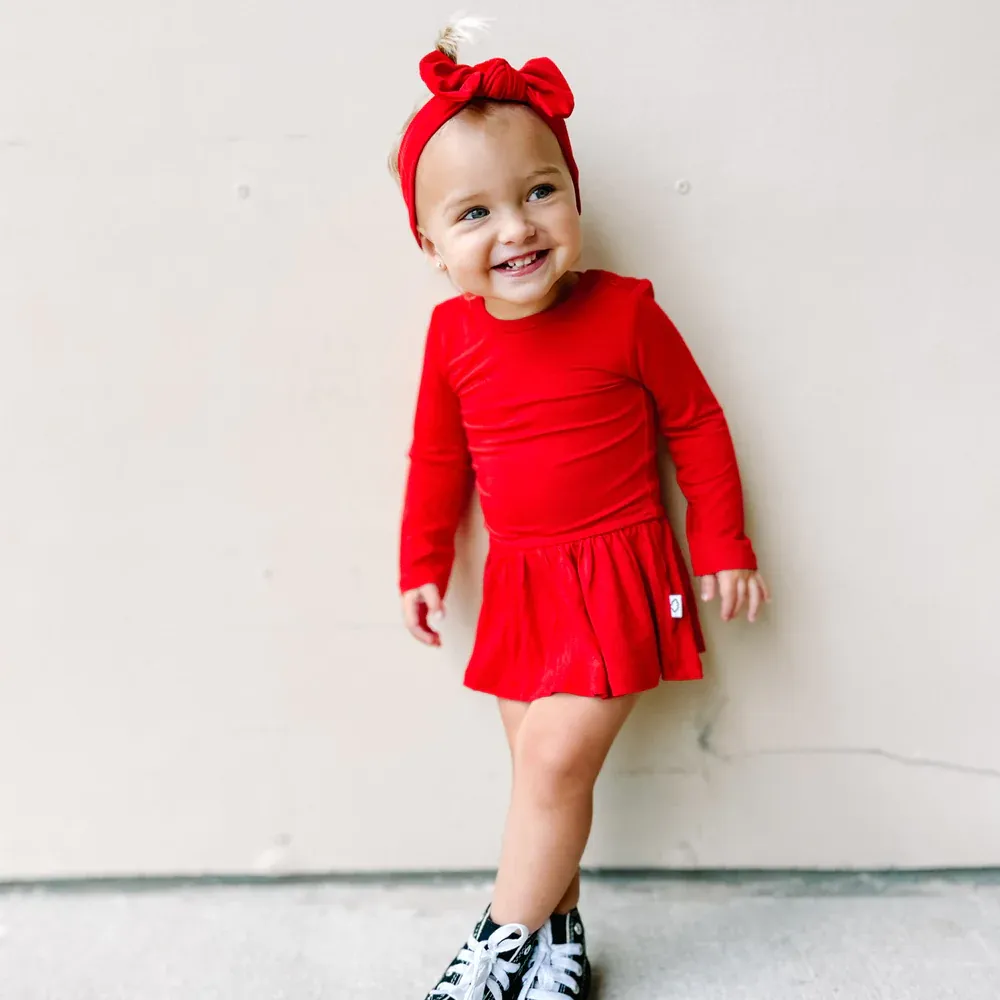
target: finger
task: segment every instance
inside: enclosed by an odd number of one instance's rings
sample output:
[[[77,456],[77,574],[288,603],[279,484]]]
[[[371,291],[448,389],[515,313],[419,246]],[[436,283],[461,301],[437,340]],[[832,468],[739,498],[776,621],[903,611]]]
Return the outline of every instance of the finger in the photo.
[[[436,585],[430,584],[420,588],[420,598],[426,605],[430,616],[444,616],[444,608],[439,589]]]
[[[408,628],[409,633],[418,641],[423,644],[429,646],[440,646],[440,638],[437,634],[430,630],[419,626]]]
[[[758,573],[755,578],[762,592],[764,602],[769,603],[772,599],[772,597],[770,589],[763,577]]]
[[[427,606],[424,602],[418,600],[417,607],[417,622],[415,626],[410,629],[412,635],[424,644],[431,646],[439,646],[441,643],[440,637],[436,631],[429,626],[427,619],[428,615]]]
[[[403,597],[404,624],[411,635],[425,645],[440,645],[440,639],[434,631],[427,627],[426,620],[427,605],[421,600],[419,592],[412,592]]]
[[[746,605],[748,593],[747,592],[748,586],[746,577],[741,576],[736,579],[736,604],[733,613],[733,617],[738,617],[743,608]]]
[[[728,621],[732,618],[737,596],[735,579],[729,575],[722,575],[719,579],[719,584],[721,596],[721,616],[724,621]]]
[[[408,630],[417,627],[418,623],[418,606],[419,600],[418,595],[414,592],[408,592],[402,596],[402,607],[404,623]]]
[[[710,602],[715,598],[716,592],[716,577],[713,575],[702,577],[701,584],[701,593],[703,602]]]
[[[437,585],[428,585],[420,590],[425,607],[425,616],[423,624],[434,638],[434,645],[441,645],[440,636],[436,630],[444,620],[445,614],[445,607]]]
[[[437,586],[429,585],[420,590],[418,609],[420,630],[426,635],[430,637],[429,645],[441,646],[441,638],[436,628],[444,617],[444,609]]]
[[[755,577],[750,580],[748,585],[749,593],[748,621],[752,622],[756,621],[759,610],[764,600],[764,590],[759,580]]]
[[[439,626],[445,616],[445,607],[437,585],[427,585],[421,589],[421,597],[426,607],[426,619],[432,627]]]

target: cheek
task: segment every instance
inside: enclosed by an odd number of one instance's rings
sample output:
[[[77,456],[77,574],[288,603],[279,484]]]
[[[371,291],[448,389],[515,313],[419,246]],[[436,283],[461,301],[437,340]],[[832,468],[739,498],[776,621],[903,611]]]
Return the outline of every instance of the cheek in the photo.
[[[582,234],[578,221],[570,227],[570,230],[565,243],[570,267],[577,263],[582,252]]]
[[[578,244],[581,237],[580,218],[574,207],[563,215],[561,219],[560,231],[567,243]]]
[[[452,242],[452,252],[456,267],[462,269],[488,267],[492,248],[492,239],[484,232],[466,234]]]
[[[540,214],[539,223],[559,243],[568,247],[579,245],[581,239],[580,226],[580,218],[574,204],[562,201],[557,205],[552,205],[548,213]]]

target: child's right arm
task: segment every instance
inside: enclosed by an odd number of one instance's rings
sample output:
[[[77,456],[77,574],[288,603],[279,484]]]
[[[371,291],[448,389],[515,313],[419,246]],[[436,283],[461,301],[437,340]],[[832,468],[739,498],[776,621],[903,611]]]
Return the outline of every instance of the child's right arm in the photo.
[[[427,615],[443,613],[442,599],[447,589],[454,560],[454,540],[456,531],[471,494],[473,476],[470,457],[458,399],[448,379],[442,344],[442,326],[433,319],[428,334],[422,375],[416,410],[400,542],[400,586],[405,624],[415,638],[429,645],[439,645],[438,635],[427,625]]]

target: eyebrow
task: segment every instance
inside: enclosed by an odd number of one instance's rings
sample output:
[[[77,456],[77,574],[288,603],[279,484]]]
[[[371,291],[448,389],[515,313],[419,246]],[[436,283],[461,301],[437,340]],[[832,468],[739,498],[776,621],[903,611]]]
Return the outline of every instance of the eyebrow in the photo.
[[[481,200],[484,196],[482,192],[464,194],[450,198],[445,202],[442,211],[449,213],[461,206]],[[546,165],[528,173],[524,179],[529,182],[540,177],[561,173],[560,168],[555,165]]]
[[[545,165],[528,174],[526,179],[530,180],[540,176],[548,175],[561,172],[560,168],[555,165]]]

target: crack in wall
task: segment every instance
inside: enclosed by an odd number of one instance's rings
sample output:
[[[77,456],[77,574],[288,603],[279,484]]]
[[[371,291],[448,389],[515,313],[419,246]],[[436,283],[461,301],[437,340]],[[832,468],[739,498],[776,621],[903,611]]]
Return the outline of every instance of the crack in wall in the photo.
[[[706,754],[725,763],[764,757],[795,756],[861,756],[876,757],[907,767],[933,769],[1000,780],[1000,769],[974,766],[946,760],[899,753],[876,747],[810,747],[766,748],[734,753],[725,753],[716,749],[709,739],[703,741],[700,737],[699,744]]]
[[[976,766],[943,759],[897,752],[878,747],[834,747],[812,746],[780,748],[766,748],[728,753],[717,748],[715,744],[715,730],[729,699],[721,696],[707,711],[705,720],[698,731],[697,744],[705,755],[725,763],[764,757],[799,756],[859,756],[874,757],[892,762],[905,767],[930,769],[1000,780],[1000,768]]]

